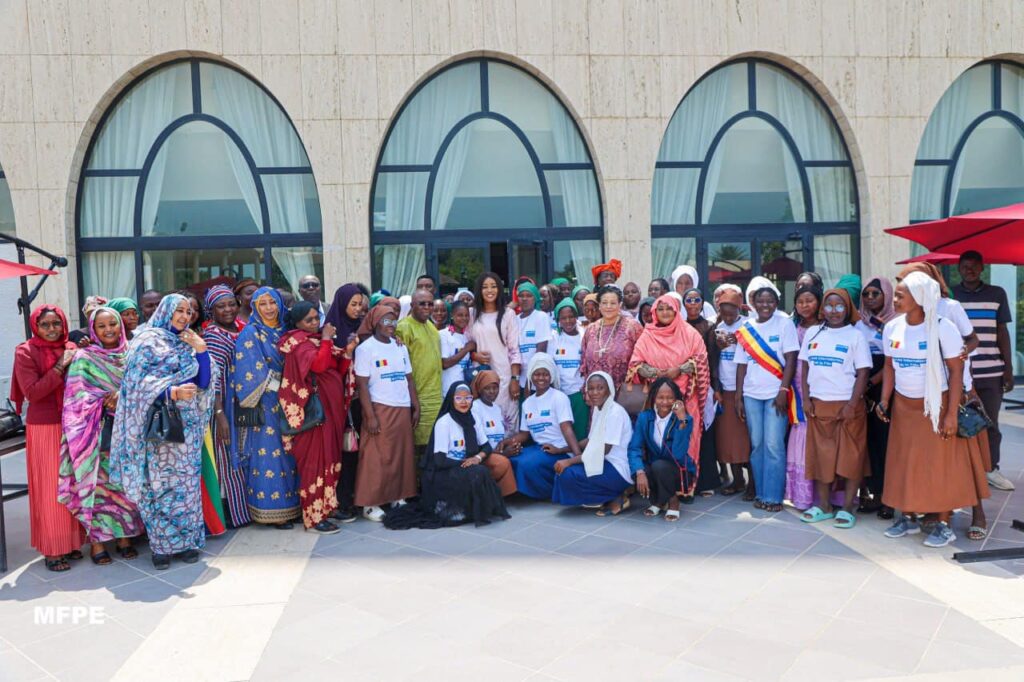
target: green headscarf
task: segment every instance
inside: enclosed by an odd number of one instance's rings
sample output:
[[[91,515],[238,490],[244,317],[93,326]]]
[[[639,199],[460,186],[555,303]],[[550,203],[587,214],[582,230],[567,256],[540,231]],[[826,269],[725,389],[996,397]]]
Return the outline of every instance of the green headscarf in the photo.
[[[533,295],[535,303],[535,308],[539,308],[541,298],[539,288],[531,282],[522,282],[517,288],[517,294],[521,294],[525,290]]]
[[[371,294],[370,299],[369,308],[372,308],[384,298],[386,297],[382,292],[378,291]]]
[[[139,310],[137,303],[131,298],[125,297],[121,297],[110,300],[106,305],[106,306],[115,310],[120,314],[130,309]]]
[[[570,283],[568,279],[563,277],[559,277],[554,279],[549,283],[559,288],[563,284],[568,284]]]
[[[575,304],[572,298],[565,298],[554,307],[552,315],[556,323],[557,323],[560,312],[560,310],[567,307],[571,307],[576,315],[578,316],[580,313]]]
[[[860,308],[860,295],[862,288],[862,282],[859,275],[850,273],[843,275],[836,284],[836,288],[841,288],[845,290],[849,293],[852,300],[854,309]]]
[[[574,301],[579,291],[586,291],[587,293],[591,293],[591,288],[581,285],[577,285],[572,291],[570,296]]]

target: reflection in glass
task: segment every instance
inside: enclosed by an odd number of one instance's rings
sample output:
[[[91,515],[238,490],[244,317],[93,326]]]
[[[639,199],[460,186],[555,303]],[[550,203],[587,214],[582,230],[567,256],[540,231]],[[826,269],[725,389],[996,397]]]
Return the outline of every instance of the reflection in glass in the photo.
[[[652,271],[653,277],[663,277],[668,279],[675,268],[681,264],[696,264],[696,238],[658,238],[651,241],[652,253]]]
[[[950,192],[951,213],[955,215],[1013,204],[1024,201],[1024,135],[1010,122],[1001,118],[988,118],[974,129],[963,148],[954,170]]]
[[[761,258],[760,274],[772,281],[782,294],[780,309],[789,309],[794,299],[796,278],[804,271],[802,240],[765,240],[760,242]]]
[[[0,177],[0,233],[11,235],[15,235],[15,219],[12,199],[9,189],[8,182],[5,177]],[[0,167],[1,172],[3,167]]]
[[[165,292],[190,287],[202,292],[224,279],[236,280],[247,277],[260,281],[264,280],[263,252],[261,248],[217,249],[194,250],[147,251],[143,253],[144,289],[154,289]]]
[[[833,287],[843,275],[854,271],[853,257],[855,246],[855,237],[851,235],[816,235],[813,239],[815,269],[821,276],[826,288]],[[866,279],[862,274],[862,279],[866,283]]]
[[[752,276],[752,258],[750,242],[712,242],[708,244],[707,295],[710,297],[717,286],[728,283],[735,284],[743,288]]]
[[[458,288],[463,287],[473,290],[477,277],[485,271],[486,256],[484,247],[454,247],[436,249],[438,265],[440,294],[454,293]]]
[[[561,240],[553,242],[553,259],[552,266],[553,278],[564,277],[576,284],[590,287],[594,285],[591,269],[601,262],[601,240]]]
[[[374,276],[372,289],[376,290],[381,289],[388,290],[397,296],[406,293],[410,293],[415,290],[416,279],[425,271],[425,246],[421,244],[401,244],[397,245],[374,245]]]

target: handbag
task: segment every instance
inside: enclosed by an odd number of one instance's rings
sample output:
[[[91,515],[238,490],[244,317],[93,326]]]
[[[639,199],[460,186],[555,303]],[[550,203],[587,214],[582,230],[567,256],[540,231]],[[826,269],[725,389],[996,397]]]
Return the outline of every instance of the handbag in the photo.
[[[648,386],[624,382],[620,386],[615,397],[616,402],[622,406],[630,416],[634,418],[643,411],[648,395]]]
[[[292,436],[299,434],[321,425],[324,423],[325,417],[323,406],[319,397],[316,380],[312,379],[312,386],[313,390],[306,403],[304,410],[304,418],[302,423],[297,427],[291,427],[287,420],[282,421],[281,431],[283,435]]]
[[[112,432],[114,421],[114,415],[110,413],[104,412],[101,425],[101,430],[99,438],[99,452],[109,452],[111,447]]]
[[[185,443],[184,427],[177,407],[173,401],[161,397],[156,400],[150,408],[147,416],[145,432],[145,440],[150,442]]]
[[[343,435],[342,452],[358,452],[359,448],[359,439],[358,434],[354,426],[351,414],[351,407],[347,416],[347,425]]]
[[[957,436],[964,438],[971,438],[977,436],[981,431],[992,427],[992,422],[986,414],[982,405],[975,401],[971,401],[964,404],[960,405],[958,412],[958,425]]]
[[[243,427],[259,427],[265,425],[265,418],[264,411],[260,405],[250,408],[242,407],[236,396],[234,400],[234,421],[236,426]]]
[[[24,424],[20,414],[14,408],[12,403],[9,398],[6,402],[6,408],[0,409],[0,439],[1,441],[24,431]]]

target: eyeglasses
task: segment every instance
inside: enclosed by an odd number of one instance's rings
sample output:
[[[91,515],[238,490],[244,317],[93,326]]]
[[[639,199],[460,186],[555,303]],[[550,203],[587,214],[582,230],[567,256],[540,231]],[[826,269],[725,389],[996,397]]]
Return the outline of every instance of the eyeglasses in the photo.
[[[688,297],[684,299],[685,304],[698,304],[703,303],[703,299],[700,297]]]
[[[846,311],[846,307],[845,304],[837,304],[833,305],[831,304],[827,304],[823,307],[825,312],[835,312],[842,313]]]
[[[379,323],[385,327],[395,327],[397,324],[397,320],[391,319],[384,319]]]
[[[309,290],[320,288],[320,284],[317,282],[305,282],[300,285],[300,289]]]

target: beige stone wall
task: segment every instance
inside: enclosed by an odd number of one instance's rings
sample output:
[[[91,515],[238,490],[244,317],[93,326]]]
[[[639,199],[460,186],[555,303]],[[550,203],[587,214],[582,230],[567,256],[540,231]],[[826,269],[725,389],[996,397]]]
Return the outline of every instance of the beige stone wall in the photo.
[[[756,54],[773,58],[801,72],[829,102],[854,155],[861,202],[864,271],[885,270],[908,249],[881,234],[882,228],[907,222],[911,173],[917,142],[935,102],[958,74],[983,58],[1024,52],[1024,3],[1013,0],[147,0],[0,0],[0,158],[9,177],[19,234],[54,251],[74,256],[74,197],[84,150],[107,103],[141,69],[184,52],[218,56],[243,68],[259,80],[279,99],[296,124],[311,157],[322,204],[328,285],[369,277],[369,192],[374,163],[389,121],[412,88],[441,64],[463,55],[497,53],[529,67],[561,94],[589,140],[599,174],[606,218],[606,252],[626,262],[626,278],[646,281],[650,274],[649,232],[650,188],[659,141],[671,114],[688,88],[709,68],[738,55]],[[76,300],[73,269],[46,287],[44,296],[52,301]]]

